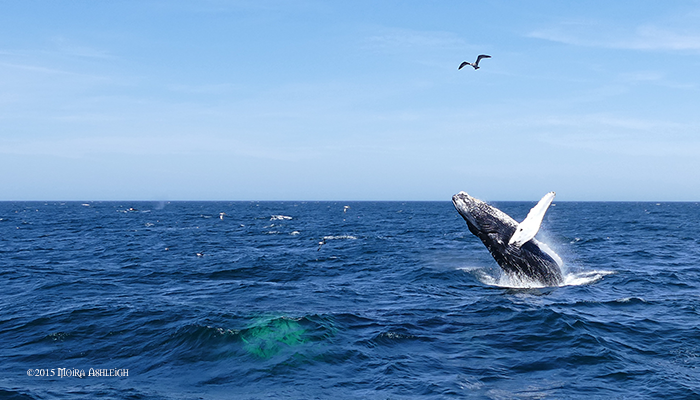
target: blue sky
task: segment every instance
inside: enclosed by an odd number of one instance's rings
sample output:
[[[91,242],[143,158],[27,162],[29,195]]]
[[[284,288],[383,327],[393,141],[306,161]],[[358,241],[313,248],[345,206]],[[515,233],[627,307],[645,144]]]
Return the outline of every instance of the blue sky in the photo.
[[[446,200],[461,189],[485,200],[537,200],[547,192],[557,191],[557,200],[700,200],[700,1],[620,1],[563,2],[559,1],[73,1],[0,2],[0,200]],[[478,71],[456,67],[482,53],[491,55]]]

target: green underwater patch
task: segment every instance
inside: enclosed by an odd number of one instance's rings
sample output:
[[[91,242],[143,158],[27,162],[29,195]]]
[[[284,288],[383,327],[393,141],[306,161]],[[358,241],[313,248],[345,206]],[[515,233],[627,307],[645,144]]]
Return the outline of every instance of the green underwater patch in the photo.
[[[249,327],[241,331],[241,338],[245,351],[257,357],[265,359],[271,358],[286,349],[300,346],[309,342],[306,328],[300,323],[300,319],[295,319],[287,317],[279,317],[275,318],[260,318],[252,323]]]

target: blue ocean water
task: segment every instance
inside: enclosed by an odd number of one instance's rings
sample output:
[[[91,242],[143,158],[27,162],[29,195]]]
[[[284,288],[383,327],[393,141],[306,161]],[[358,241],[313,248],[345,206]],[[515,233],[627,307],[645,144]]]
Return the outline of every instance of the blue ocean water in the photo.
[[[531,287],[505,278],[485,247],[470,232],[449,201],[441,202],[122,202],[66,203],[0,202],[0,397],[14,399],[114,398],[119,399],[267,399],[402,399],[427,398],[522,399],[700,399],[700,205],[696,203],[593,203],[557,202],[547,213],[539,236],[565,260],[567,285],[553,288]],[[534,202],[507,202],[494,205],[521,221]]]

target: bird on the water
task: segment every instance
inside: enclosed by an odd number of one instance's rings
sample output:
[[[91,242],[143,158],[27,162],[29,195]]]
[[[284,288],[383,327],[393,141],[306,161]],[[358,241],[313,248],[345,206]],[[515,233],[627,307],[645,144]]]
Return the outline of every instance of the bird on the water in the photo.
[[[480,55],[479,55],[474,63],[467,62],[465,61],[461,63],[458,69],[462,69],[464,66],[468,65],[472,66],[475,70],[480,68],[479,65],[480,60],[484,58],[491,58],[491,56],[489,55],[482,54]]]

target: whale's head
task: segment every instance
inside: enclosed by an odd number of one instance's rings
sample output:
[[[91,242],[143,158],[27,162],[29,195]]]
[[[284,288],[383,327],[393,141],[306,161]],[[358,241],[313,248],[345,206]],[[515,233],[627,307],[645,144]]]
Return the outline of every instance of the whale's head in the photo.
[[[498,242],[506,241],[512,235],[516,228],[517,224],[512,218],[498,209],[489,205],[483,201],[473,197],[462,191],[452,197],[453,204],[459,213],[466,221],[471,232],[477,236],[482,237],[482,235],[489,236],[494,240]]]

